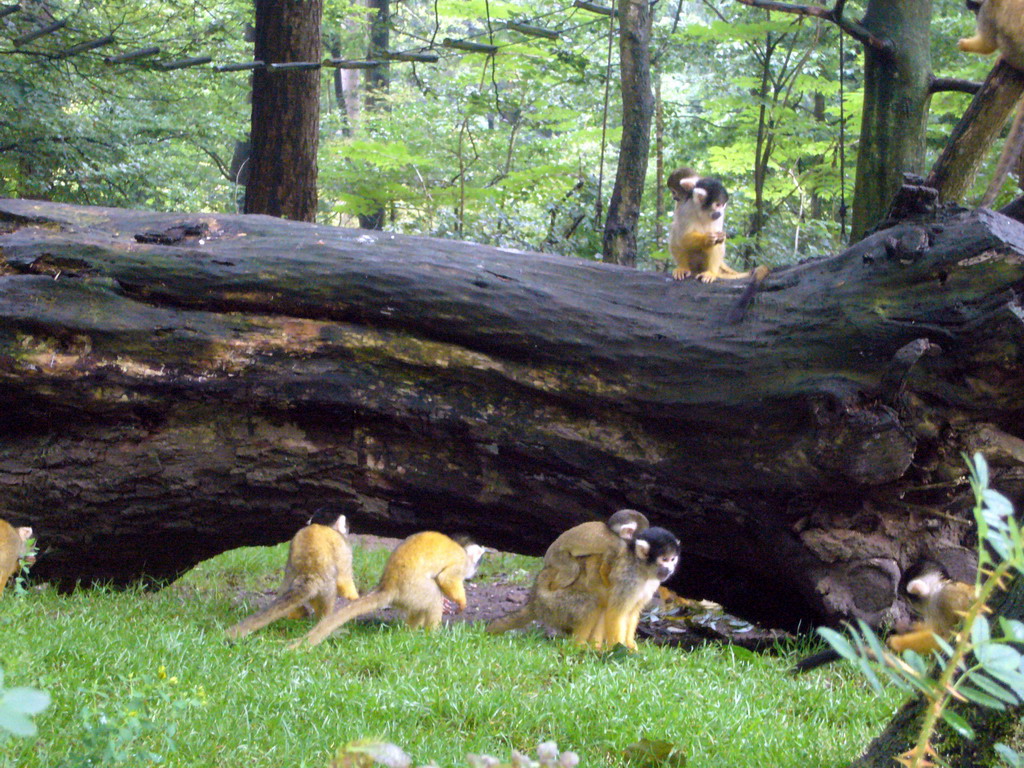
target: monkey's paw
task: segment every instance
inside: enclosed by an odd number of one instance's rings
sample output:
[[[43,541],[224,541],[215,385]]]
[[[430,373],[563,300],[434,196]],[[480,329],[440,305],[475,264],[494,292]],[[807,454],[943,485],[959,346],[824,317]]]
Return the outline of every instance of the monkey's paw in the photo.
[[[676,280],[682,280],[691,275],[691,271],[682,267],[676,267],[672,273],[672,277]]]
[[[709,272],[704,272],[696,274],[697,279],[704,283],[711,283],[717,279],[717,275],[713,273]]]

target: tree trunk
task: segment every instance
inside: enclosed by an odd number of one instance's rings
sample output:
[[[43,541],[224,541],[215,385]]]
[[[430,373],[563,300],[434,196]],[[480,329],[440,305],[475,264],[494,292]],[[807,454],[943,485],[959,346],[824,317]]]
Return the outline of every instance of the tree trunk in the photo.
[[[634,267],[637,257],[637,228],[648,162],[651,126],[654,104],[651,82],[651,67],[650,48],[652,21],[649,4],[644,0],[619,0],[621,89],[623,106],[623,125],[615,185],[610,199],[603,240],[603,261]]]
[[[891,49],[886,52],[865,44],[864,101],[854,196],[851,240],[855,242],[884,218],[896,193],[902,184],[904,173],[922,174],[925,150],[925,129],[931,82],[930,42],[931,0],[870,0],[862,24],[873,36],[891,42]]]
[[[317,157],[319,130],[319,70],[275,70],[257,69],[253,76],[251,139],[252,147],[245,201],[245,213],[260,213],[302,221],[314,221],[317,213]],[[322,0],[256,0],[255,57],[269,64],[320,61],[320,34]]]
[[[384,54],[389,50],[390,12],[390,0],[367,0],[367,4],[370,9],[370,21],[368,51],[367,56],[369,60],[383,60],[382,65],[366,70],[366,85],[365,89],[366,109],[388,110],[388,104],[386,96],[390,85],[390,70]],[[359,226],[365,229],[382,230],[386,217],[385,207],[381,205],[370,213],[358,213]]]
[[[717,600],[738,613],[782,627],[859,617],[875,623],[902,616],[894,601],[901,573],[923,555],[971,567],[971,503],[961,452],[985,451],[1000,489],[1019,503],[1024,482],[1024,226],[986,209],[876,233],[837,257],[782,268],[769,275],[743,320],[730,324],[745,281],[704,284],[606,264],[455,242],[318,226],[259,216],[181,215],[0,200],[0,502],[11,523],[35,525],[42,549],[34,573],[64,582],[169,577],[227,548],[285,540],[313,514],[347,514],[355,531],[401,536],[425,528],[468,532],[487,545],[539,554],[562,529],[625,507],[638,508],[682,537],[685,555],[673,585],[685,594]]]

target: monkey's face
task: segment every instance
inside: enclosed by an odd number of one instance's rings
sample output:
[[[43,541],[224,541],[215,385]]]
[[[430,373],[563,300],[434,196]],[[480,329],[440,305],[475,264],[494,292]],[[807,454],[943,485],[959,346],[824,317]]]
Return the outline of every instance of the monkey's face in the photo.
[[[648,566],[659,581],[663,581],[670,577],[678,564],[680,544],[677,538],[664,528],[653,527],[640,532],[634,541],[634,546],[637,557]]]
[[[715,179],[700,179],[692,192],[694,203],[698,205],[703,215],[709,220],[713,222],[723,219],[729,197],[723,185]]]

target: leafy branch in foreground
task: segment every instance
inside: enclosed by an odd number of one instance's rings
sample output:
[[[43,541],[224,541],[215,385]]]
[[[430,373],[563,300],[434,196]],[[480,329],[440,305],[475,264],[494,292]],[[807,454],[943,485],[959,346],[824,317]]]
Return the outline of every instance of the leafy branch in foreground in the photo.
[[[978,531],[978,568],[973,602],[965,609],[961,629],[950,639],[935,636],[938,649],[930,655],[935,664],[911,649],[899,656],[886,647],[870,627],[862,622],[846,636],[824,627],[818,631],[839,654],[855,664],[878,694],[883,690],[880,678],[904,690],[924,696],[926,705],[915,745],[898,759],[909,768],[928,768],[941,759],[932,740],[940,718],[964,738],[973,739],[975,734],[969,723],[949,706],[955,700],[1001,711],[1024,703],[1024,658],[1019,647],[1024,640],[1024,622],[999,616],[996,622],[988,620],[988,605],[997,590],[1006,590],[1011,580],[1024,572],[1024,541],[1010,501],[989,486],[988,465],[979,452],[970,463],[971,482],[975,498],[974,513]],[[1004,744],[996,745],[997,752],[1012,766],[1024,766],[1024,759]]]
[[[25,687],[5,688],[3,669],[0,667],[0,743],[5,738],[4,732],[22,737],[34,736],[37,729],[31,718],[46,709],[50,703],[49,693],[32,688]]]

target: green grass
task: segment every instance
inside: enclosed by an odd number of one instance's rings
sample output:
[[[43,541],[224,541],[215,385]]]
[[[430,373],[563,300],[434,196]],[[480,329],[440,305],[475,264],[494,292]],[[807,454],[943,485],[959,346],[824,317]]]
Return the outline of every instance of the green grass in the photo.
[[[623,766],[622,749],[642,738],[670,741],[689,755],[689,766],[801,768],[845,765],[878,733],[899,703],[895,695],[879,701],[853,673],[839,665],[797,678],[785,674],[798,653],[754,655],[712,646],[688,653],[641,644],[640,652],[624,658],[604,657],[534,633],[489,637],[479,625],[459,624],[428,634],[390,625],[352,625],[313,650],[292,652],[283,647],[310,627],[309,621],[281,621],[233,646],[226,642],[222,631],[252,608],[237,602],[237,591],[276,588],[285,547],[234,550],[205,563],[162,592],[91,590],[63,596],[44,588],[18,598],[8,592],[0,602],[0,654],[8,686],[35,686],[52,694],[52,706],[37,718],[38,737],[0,743],[1,768],[55,768],[77,754],[67,765],[152,765],[157,754],[170,766],[326,768],[336,747],[362,737],[381,737],[405,747],[417,765],[463,766],[468,751],[508,757],[512,749],[528,751],[549,738],[581,755],[583,766]],[[356,550],[357,583],[361,591],[372,586],[388,553]],[[489,564],[482,575],[509,574],[521,579],[535,561],[505,556]],[[87,764],[82,754],[89,748],[117,753]]]

